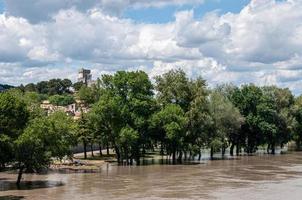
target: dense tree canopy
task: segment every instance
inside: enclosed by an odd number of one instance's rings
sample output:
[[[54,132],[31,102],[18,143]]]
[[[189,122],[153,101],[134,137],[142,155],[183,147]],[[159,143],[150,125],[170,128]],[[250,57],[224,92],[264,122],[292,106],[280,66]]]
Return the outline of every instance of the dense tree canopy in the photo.
[[[193,159],[197,156],[200,160],[202,149],[209,149],[211,158],[215,157],[214,153],[220,152],[223,158],[228,148],[232,157],[236,148],[236,155],[243,154],[252,154],[261,148],[265,147],[268,153],[274,154],[277,148],[281,148],[290,141],[295,141],[299,150],[302,144],[302,97],[295,97],[289,89],[272,86],[260,87],[252,84],[237,86],[226,84],[212,88],[208,87],[205,80],[200,77],[192,79],[188,78],[183,70],[172,70],[162,75],[155,77],[154,85],[144,71],[125,72],[119,71],[112,75],[105,74],[92,87],[76,83],[72,86],[77,89],[73,95],[69,89],[73,84],[68,80],[54,79],[24,86],[18,90],[12,89],[0,94],[0,168],[6,168],[9,162],[18,168],[21,176],[24,170],[38,171],[49,166],[52,158],[61,158],[71,153],[70,148],[77,143],[83,143],[87,159],[87,145],[98,144],[102,155],[102,148],[106,147],[109,155],[109,149],[114,150],[118,163],[131,164],[140,164],[141,158],[148,152],[159,151],[161,155],[166,155],[175,163],[182,160]],[[72,103],[78,98],[86,108],[76,122],[63,113],[57,113],[47,116],[40,108],[41,100],[49,99],[53,105],[64,106]]]
[[[43,81],[36,83],[38,84],[30,83],[24,86],[22,84],[19,88],[24,91],[27,92],[37,92],[41,94],[54,95],[60,95],[68,93],[71,93],[70,89],[72,86],[72,82],[68,79],[52,79],[48,81]]]

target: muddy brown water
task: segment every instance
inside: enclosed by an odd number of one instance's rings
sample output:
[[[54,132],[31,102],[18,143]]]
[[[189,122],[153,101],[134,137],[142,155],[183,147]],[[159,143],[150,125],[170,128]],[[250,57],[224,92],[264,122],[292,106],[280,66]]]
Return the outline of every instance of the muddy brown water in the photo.
[[[161,165],[157,164],[141,166],[118,166],[110,164],[105,165],[96,173],[50,173],[43,175],[25,175],[23,185],[18,189],[14,183],[17,175],[13,173],[0,173],[0,200],[12,199],[13,200],[25,199],[32,200],[49,200],[55,199],[70,200],[119,199],[165,199],[169,200],[178,199],[211,199],[240,200],[277,200],[281,199],[302,200],[302,153],[297,152],[281,155],[242,156],[235,159],[210,161],[203,161],[197,165]]]

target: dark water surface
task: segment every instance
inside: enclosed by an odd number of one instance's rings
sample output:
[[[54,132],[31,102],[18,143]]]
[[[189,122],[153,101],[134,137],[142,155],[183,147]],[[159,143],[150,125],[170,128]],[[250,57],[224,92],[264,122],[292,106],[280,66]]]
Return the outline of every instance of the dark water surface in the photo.
[[[203,199],[250,200],[277,200],[281,199],[302,200],[302,153],[290,153],[290,154],[271,156],[270,155],[237,157],[237,159],[227,160],[205,161],[198,165],[161,165],[157,164],[142,166],[116,166],[108,164],[101,169],[99,173],[74,173],[64,174],[52,173],[44,175],[25,175],[24,177],[26,182],[18,189],[14,184],[17,174],[0,173],[0,200],[13,199],[39,200],[62,199],[66,200],[123,199],[166,199],[170,200],[177,199]]]

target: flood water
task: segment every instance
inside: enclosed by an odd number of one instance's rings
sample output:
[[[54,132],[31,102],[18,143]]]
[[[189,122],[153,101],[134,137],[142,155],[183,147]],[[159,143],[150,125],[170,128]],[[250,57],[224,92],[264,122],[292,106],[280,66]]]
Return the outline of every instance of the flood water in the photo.
[[[288,153],[290,154],[279,155],[243,156],[230,160],[203,161],[197,165],[161,165],[157,164],[141,166],[117,166],[109,164],[100,169],[99,173],[51,173],[44,175],[24,175],[25,184],[19,189],[13,185],[17,175],[12,173],[0,173],[0,200],[8,199],[19,200],[17,199],[40,200],[60,199],[68,200],[121,199],[167,199],[171,200],[176,199],[211,199],[240,200],[276,200],[281,199],[302,200],[302,153]]]

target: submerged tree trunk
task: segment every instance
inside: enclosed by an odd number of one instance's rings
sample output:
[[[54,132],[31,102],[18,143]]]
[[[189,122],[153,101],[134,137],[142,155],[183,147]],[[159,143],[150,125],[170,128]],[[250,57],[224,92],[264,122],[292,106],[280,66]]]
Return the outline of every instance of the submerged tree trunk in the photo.
[[[173,150],[172,157],[172,161],[174,165],[176,162],[176,150]]]
[[[274,143],[272,144],[271,145],[271,154],[273,154],[274,156],[275,152],[275,143]]]
[[[234,154],[234,150],[235,144],[233,142],[230,148],[230,156],[233,156]]]
[[[22,178],[24,167],[25,166],[20,166],[17,180],[16,184],[19,185],[20,185],[21,180]]]
[[[210,159],[213,160],[214,156],[214,151],[213,147],[211,147],[210,152]]]
[[[120,152],[117,146],[115,146],[116,157],[118,162],[119,163],[123,162],[121,161],[121,157]]]
[[[178,162],[181,162],[182,160],[183,152],[181,151],[180,150],[178,158]]]
[[[225,153],[226,149],[223,145],[222,150],[222,158],[224,158]]]
[[[99,144],[99,151],[101,157],[102,155],[102,147],[100,142]]]
[[[84,159],[87,159],[87,142],[85,141],[83,141],[84,151]]]
[[[240,148],[240,146],[238,142],[236,145],[236,156],[239,156]]]
[[[198,159],[200,162],[201,158],[201,150],[199,150],[199,154]]]
[[[109,145],[108,141],[106,147],[107,151],[107,155],[111,154],[109,152]]]
[[[270,144],[268,144],[267,148],[267,152],[269,155],[270,151],[270,146],[271,148]]]

